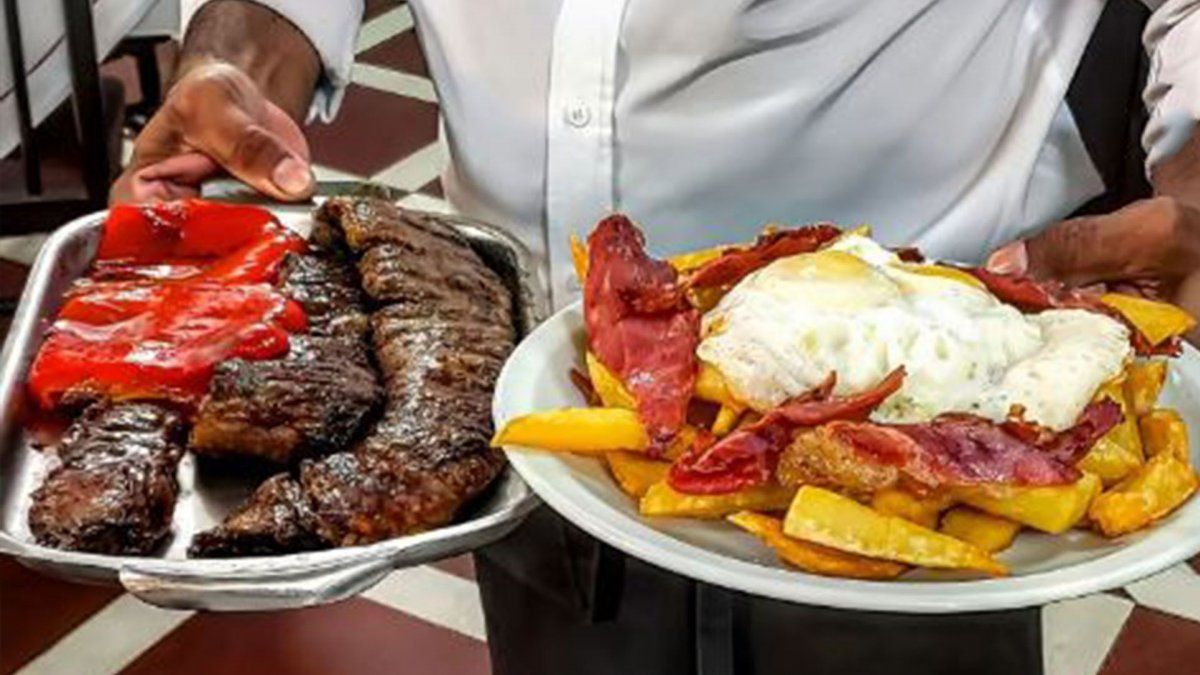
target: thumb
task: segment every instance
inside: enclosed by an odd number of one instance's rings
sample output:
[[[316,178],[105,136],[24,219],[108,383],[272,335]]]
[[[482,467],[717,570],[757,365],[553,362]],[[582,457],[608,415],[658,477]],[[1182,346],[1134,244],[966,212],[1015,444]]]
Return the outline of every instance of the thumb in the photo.
[[[1072,286],[1081,286],[1100,282],[1141,278],[1160,275],[1174,236],[1174,219],[1152,200],[1135,203],[1111,214],[1070,219],[1050,226],[1035,236],[1000,248],[988,258],[987,266],[990,271],[1009,274],[1020,274],[1042,279],[1055,279]]]
[[[185,140],[213,158],[234,176],[256,189],[275,198],[288,201],[307,199],[312,193],[315,185],[307,158],[307,147],[295,149],[281,135],[267,126],[259,123],[236,108],[226,111],[217,126],[198,138]],[[271,121],[278,120],[277,116],[271,115]]]

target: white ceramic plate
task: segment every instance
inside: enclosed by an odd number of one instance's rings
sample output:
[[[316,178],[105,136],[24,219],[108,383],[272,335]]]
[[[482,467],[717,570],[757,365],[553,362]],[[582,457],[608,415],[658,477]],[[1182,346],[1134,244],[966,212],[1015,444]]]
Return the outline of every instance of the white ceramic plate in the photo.
[[[592,535],[625,552],[676,573],[732,589],[786,601],[851,609],[923,613],[942,613],[1026,607],[1118,587],[1185,560],[1200,551],[1200,498],[1195,499],[1151,529],[1112,541],[1081,531],[1054,536],[1024,531],[1012,547],[998,556],[1012,568],[1012,577],[985,580],[963,573],[920,571],[889,582],[847,580],[810,575],[783,566],[759,540],[724,521],[640,517],[634,502],[620,491],[599,459],[510,448],[509,460],[538,495],[557,512]],[[516,415],[553,408],[585,405],[584,399],[572,385],[568,373],[571,366],[581,366],[584,335],[581,306],[577,303],[552,316],[521,343],[502,371],[496,391],[494,413],[498,426]],[[1193,431],[1193,439],[1200,435],[1200,354],[1189,346],[1181,357],[1173,361],[1161,404],[1177,408]],[[1192,442],[1193,461],[1200,459],[1200,446]]]

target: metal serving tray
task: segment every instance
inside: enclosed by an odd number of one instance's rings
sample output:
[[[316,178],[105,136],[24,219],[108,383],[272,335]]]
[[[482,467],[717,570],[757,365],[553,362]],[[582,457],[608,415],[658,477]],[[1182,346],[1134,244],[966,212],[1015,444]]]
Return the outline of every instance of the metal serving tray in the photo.
[[[247,477],[244,466],[233,470],[205,462],[198,468],[194,456],[186,455],[179,469],[180,495],[175,509],[172,538],[155,557],[113,556],[59,550],[36,545],[28,529],[26,517],[31,494],[50,467],[50,459],[32,446],[23,424],[27,414],[25,376],[69,284],[84,273],[94,256],[105,211],[77,219],[56,231],[46,243],[32,271],[0,358],[0,553],[13,555],[26,565],[72,580],[117,583],[145,602],[164,607],[217,610],[261,610],[303,607],[335,601],[364,592],[393,570],[452,556],[489,544],[510,532],[540,502],[513,470],[507,468],[485,495],[450,525],[428,532],[384,541],[371,545],[281,556],[228,559],[187,559],[185,552],[193,534],[216,524],[269,473]],[[507,280],[516,300],[519,335],[524,335],[546,316],[546,300],[527,250],[510,235],[491,226],[455,216],[445,216],[491,267]],[[310,209],[272,208],[284,223],[307,235]]]

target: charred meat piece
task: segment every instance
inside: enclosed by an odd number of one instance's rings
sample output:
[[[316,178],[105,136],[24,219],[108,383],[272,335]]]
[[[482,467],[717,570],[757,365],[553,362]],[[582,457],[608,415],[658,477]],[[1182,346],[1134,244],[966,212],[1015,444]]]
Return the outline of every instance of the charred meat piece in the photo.
[[[231,360],[218,365],[197,415],[189,446],[199,454],[209,456],[254,456],[285,465],[305,456],[323,455],[346,448],[383,396],[373,371],[365,338],[369,325],[354,267],[331,251],[316,255],[291,255],[285,262],[280,281],[281,290],[304,307],[309,320],[309,335],[291,337],[289,353],[281,360]]]
[[[115,555],[142,555],[150,553],[168,536],[178,490],[176,468],[183,453],[184,421],[180,413],[152,403],[122,403],[93,405],[69,427],[57,452],[62,462],[33,494],[28,518],[30,528],[39,544],[63,549]]]
[[[292,551],[300,545],[341,546],[364,544],[444,525],[467,502],[484,490],[505,466],[503,456],[489,447],[491,432],[491,395],[497,375],[514,342],[511,296],[498,276],[484,264],[456,232],[433,216],[402,211],[383,201],[331,199],[322,207],[313,239],[328,249],[346,245],[357,254],[363,286],[377,308],[371,316],[372,348],[384,382],[385,404],[379,419],[351,450],[301,462],[297,480],[276,477],[216,530],[199,536],[189,554],[205,556]]]
[[[191,433],[190,446],[196,453],[208,456],[249,455],[284,464],[302,456],[327,454],[344,448],[353,438],[359,427],[377,405],[381,394],[375,374],[364,360],[350,358],[361,346],[319,338],[293,337],[293,347],[287,358],[279,360],[253,361],[237,359],[221,364],[216,371]]]
[[[189,556],[210,558],[267,555],[323,549],[328,547],[327,542],[316,535],[316,522],[298,483],[286,474],[279,474],[262,483],[251,497],[217,527],[196,535],[187,551]]]

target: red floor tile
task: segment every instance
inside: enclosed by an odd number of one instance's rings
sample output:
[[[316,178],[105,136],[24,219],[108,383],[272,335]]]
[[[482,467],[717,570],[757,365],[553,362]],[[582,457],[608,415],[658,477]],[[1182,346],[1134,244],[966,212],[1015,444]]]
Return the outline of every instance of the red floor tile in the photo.
[[[1200,574],[1200,554],[1189,561],[1190,565]]]
[[[27,266],[7,260],[0,259],[0,302],[7,300],[14,300],[19,297],[24,287],[29,270]]]
[[[407,30],[371,48],[357,57],[359,61],[408,73],[425,77],[429,77],[427,65],[415,30]]]
[[[1200,623],[1195,622],[1137,606],[1130,615],[1100,671],[1100,675],[1133,675],[1189,673],[1197,672],[1196,664],[1200,662]]]
[[[7,557],[0,557],[0,673],[11,673],[52,645],[82,622],[121,594],[120,588],[74,584],[48,577],[29,569]]]
[[[369,176],[391,165],[435,141],[437,137],[437,108],[434,104],[357,85],[350,84],[335,123],[309,126],[308,135],[315,163],[361,176]]]
[[[361,675],[384,672],[393,675],[425,675],[439,673],[465,675],[489,673],[489,661],[485,644],[424,622],[366,600],[356,599],[325,607],[286,612],[231,614],[198,614],[187,621],[124,669],[124,675],[149,675],[169,672],[173,675],[236,675],[240,673],[287,673],[291,675],[342,673]]]
[[[364,16],[364,20],[368,20],[377,16],[389,10],[404,4],[403,0],[366,0]]]
[[[472,581],[476,578],[473,557],[469,554],[462,555],[440,561],[433,563],[433,566],[441,570]]]
[[[440,180],[440,177],[419,188],[419,192],[440,198],[444,198],[444,194]]]

